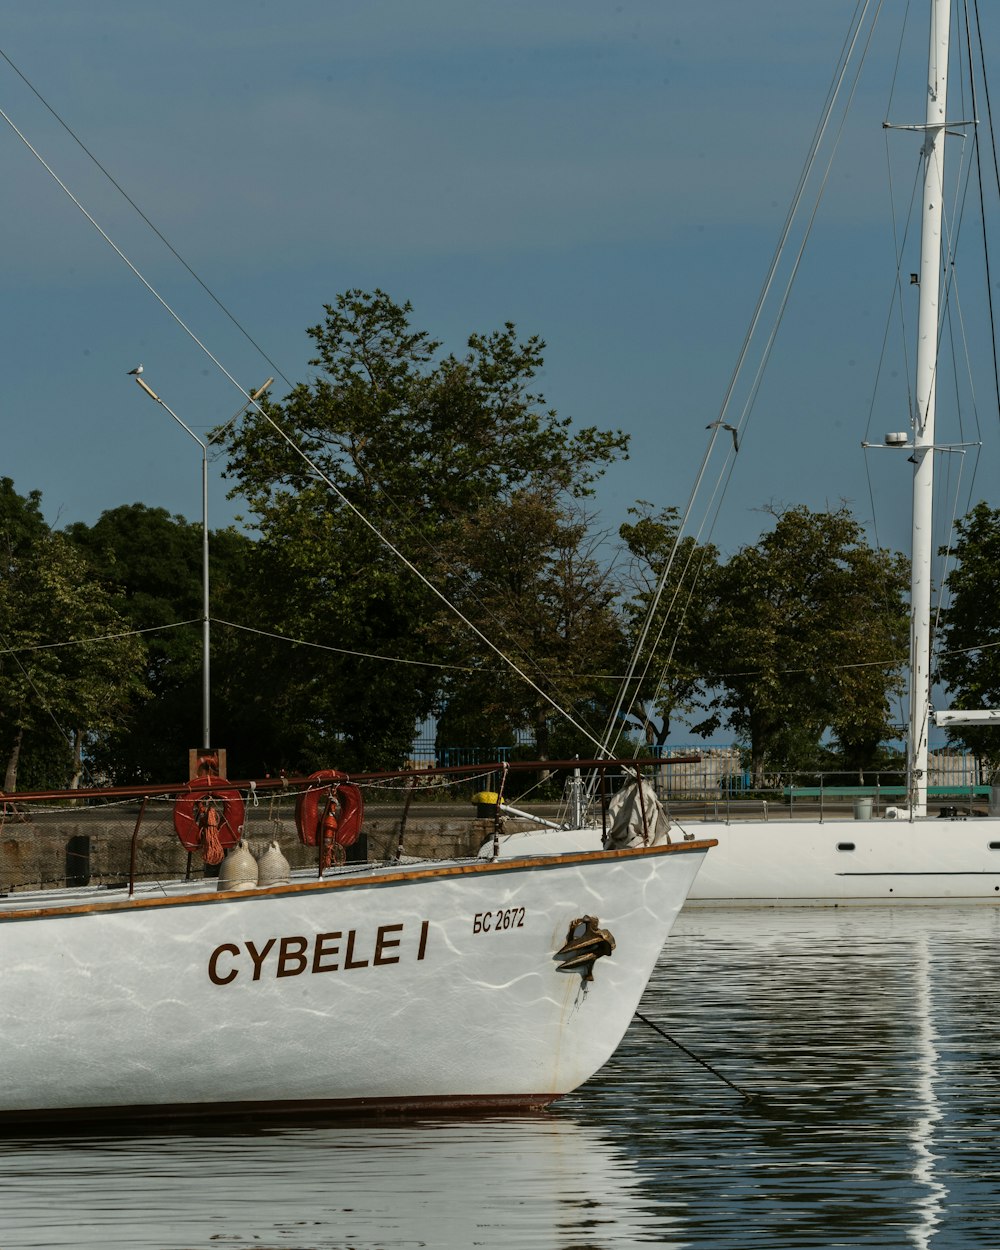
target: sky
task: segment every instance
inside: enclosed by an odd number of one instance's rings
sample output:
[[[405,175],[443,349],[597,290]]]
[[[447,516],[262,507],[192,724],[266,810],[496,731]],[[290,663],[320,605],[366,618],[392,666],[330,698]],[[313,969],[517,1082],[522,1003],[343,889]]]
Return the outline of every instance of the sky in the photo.
[[[413,322],[459,354],[468,335],[511,322],[548,343],[540,388],[549,404],[577,425],[624,429],[631,436],[632,458],[610,471],[592,503],[599,523],[614,531],[637,499],[683,508],[690,495],[823,106],[851,22],[856,0],[697,0],[494,0],[219,0],[152,4],[144,0],[47,0],[6,14],[0,65],[0,107],[131,264],[114,251],[5,121],[0,123],[0,215],[4,228],[0,471],[23,493],[37,488],[50,523],[94,522],[103,510],[136,500],[200,519],[200,449],[127,375],[141,361],[145,380],[200,437],[240,408],[241,393],[276,375],[275,399],[312,375],[308,329],[342,290],[380,288],[413,304]],[[909,541],[908,474],[900,456],[862,453],[862,439],[907,428],[906,363],[883,365],[879,392],[872,391],[890,319],[895,267],[883,120],[922,121],[927,16],[914,4],[904,66],[896,68],[901,0],[886,2],[800,270],[711,536],[726,553],[758,537],[773,506],[850,507],[883,545]],[[891,134],[904,216],[919,142],[911,133]],[[214,527],[239,514],[213,457],[208,518]],[[53,114],[57,115],[166,238],[203,285],[168,250]],[[996,449],[980,460],[976,495],[996,505]],[[984,11],[986,54],[1000,50],[1000,15]]]

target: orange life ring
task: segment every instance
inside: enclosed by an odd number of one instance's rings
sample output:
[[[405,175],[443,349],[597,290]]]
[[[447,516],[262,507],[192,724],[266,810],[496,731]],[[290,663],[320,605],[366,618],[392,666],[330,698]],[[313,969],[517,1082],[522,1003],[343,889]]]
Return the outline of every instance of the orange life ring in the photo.
[[[200,776],[189,782],[175,800],[173,810],[173,824],[180,841],[188,852],[204,851],[206,847],[206,831],[212,830],[211,841],[223,848],[234,846],[239,842],[245,818],[245,804],[238,790],[217,776]]]
[[[354,845],[360,835],[363,820],[364,806],[360,788],[347,780],[348,775],[336,770],[321,770],[312,774],[309,780],[316,783],[300,794],[296,804],[296,825],[299,837],[305,846],[318,846],[321,840],[328,840],[331,832],[333,842],[344,848]]]

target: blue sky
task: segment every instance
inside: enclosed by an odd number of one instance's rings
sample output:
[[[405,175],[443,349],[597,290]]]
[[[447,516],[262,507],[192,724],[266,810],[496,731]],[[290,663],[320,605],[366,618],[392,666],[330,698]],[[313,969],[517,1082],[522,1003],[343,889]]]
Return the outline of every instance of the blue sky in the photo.
[[[595,501],[602,523],[616,528],[632,500],[684,504],[734,364],[852,16],[855,0],[698,0],[531,0],[422,0],[313,0],[189,3],[48,0],[7,14],[2,50],[95,155],[292,383],[308,378],[308,328],[341,290],[379,287],[414,304],[414,322],[459,352],[467,335],[511,321],[549,343],[542,388],[550,404],[582,425],[621,427],[632,435],[632,460],[611,473]],[[199,449],[125,375],[140,360],[150,386],[201,433],[239,408],[236,388],[180,329],[76,209],[4,122],[0,214],[4,223],[2,473],[23,492],[39,488],[51,522],[94,521],[103,509],[138,500],[195,518],[200,515]],[[862,450],[894,277],[882,120],[920,121],[927,16],[915,5],[909,52],[890,102],[900,2],[883,19],[715,535],[725,551],[757,537],[767,503],[833,507],[846,498],[866,524],[874,517]],[[0,62],[0,105],[148,280],[241,385],[253,388],[275,371],[167,251],[7,64]],[[882,542],[905,544],[909,525],[905,466],[885,455],[872,468]],[[896,395],[879,396],[871,435],[906,428],[905,367],[898,368]],[[209,520],[222,524],[238,511],[213,471]],[[907,179],[916,164],[916,139],[892,138]],[[997,479],[994,450],[979,467],[980,495]],[[1000,45],[996,15],[985,11],[987,51]]]

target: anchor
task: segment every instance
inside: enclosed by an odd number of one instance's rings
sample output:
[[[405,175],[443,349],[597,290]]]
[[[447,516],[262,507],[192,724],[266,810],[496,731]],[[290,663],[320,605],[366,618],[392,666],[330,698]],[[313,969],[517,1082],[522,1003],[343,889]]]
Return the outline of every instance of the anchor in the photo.
[[[609,931],[599,927],[599,918],[587,915],[576,919],[569,925],[566,942],[556,953],[556,958],[562,960],[556,969],[561,972],[582,971],[584,981],[593,981],[593,968],[597,959],[611,955],[615,948],[615,939]]]

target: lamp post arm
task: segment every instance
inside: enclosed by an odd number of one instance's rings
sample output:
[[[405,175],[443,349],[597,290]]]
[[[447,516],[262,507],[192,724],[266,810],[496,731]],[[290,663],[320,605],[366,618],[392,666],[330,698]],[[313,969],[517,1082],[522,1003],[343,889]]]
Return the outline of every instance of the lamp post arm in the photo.
[[[205,442],[197,436],[191,428],[145,383],[141,377],[136,376],[135,381],[157,404],[165,410],[182,429],[202,448],[207,456],[207,450]]]

